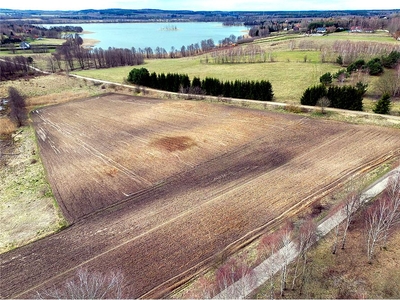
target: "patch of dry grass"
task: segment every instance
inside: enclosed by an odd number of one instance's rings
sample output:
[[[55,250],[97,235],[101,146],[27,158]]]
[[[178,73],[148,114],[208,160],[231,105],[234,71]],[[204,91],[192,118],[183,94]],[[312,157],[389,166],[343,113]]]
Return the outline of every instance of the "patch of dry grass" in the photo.
[[[13,138],[13,142],[6,145],[2,145],[3,154],[0,158],[0,222],[1,226],[0,235],[0,253],[7,251],[35,240],[52,233],[58,230],[66,224],[55,202],[49,185],[46,180],[44,169],[39,157],[33,129],[29,127],[21,127]]]
[[[4,118],[0,118],[0,137],[6,137],[11,135],[17,128],[15,124],[7,117],[2,117]]]
[[[23,78],[12,81],[5,81],[0,83],[0,97],[7,98],[8,94],[8,88],[11,86],[17,89],[20,93],[26,97],[28,106],[30,106],[61,103],[70,100],[76,99],[76,97],[85,97],[94,95],[105,91],[100,86],[96,86],[87,81],[69,77],[64,75],[53,74],[51,75],[34,77],[30,78]]]

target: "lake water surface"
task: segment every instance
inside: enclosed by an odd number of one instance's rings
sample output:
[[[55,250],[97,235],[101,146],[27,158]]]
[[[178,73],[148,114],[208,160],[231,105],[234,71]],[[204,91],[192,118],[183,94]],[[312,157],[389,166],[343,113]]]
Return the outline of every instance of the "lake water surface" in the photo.
[[[110,47],[121,48],[141,48],[150,47],[154,49],[157,47],[164,48],[168,53],[174,46],[178,51],[183,46],[187,47],[189,45],[199,43],[203,40],[212,39],[216,45],[225,38],[233,34],[237,37],[246,35],[248,31],[247,27],[243,26],[224,26],[220,23],[208,22],[210,23],[196,22],[191,23],[113,23],[73,24],[76,26],[81,26],[84,30],[93,33],[81,35],[85,38],[93,39],[101,41],[94,47],[106,49]],[[164,30],[175,26],[178,30]]]

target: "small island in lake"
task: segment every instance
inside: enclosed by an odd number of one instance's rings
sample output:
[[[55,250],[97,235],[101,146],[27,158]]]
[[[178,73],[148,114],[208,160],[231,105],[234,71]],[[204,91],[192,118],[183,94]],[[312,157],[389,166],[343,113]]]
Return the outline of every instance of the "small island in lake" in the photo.
[[[175,25],[167,25],[163,27],[159,30],[166,31],[175,31],[179,30],[177,26]]]

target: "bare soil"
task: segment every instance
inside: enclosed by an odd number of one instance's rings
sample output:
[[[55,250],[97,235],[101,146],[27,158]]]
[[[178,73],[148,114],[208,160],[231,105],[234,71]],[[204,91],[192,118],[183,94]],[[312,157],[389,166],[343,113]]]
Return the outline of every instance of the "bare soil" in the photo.
[[[37,134],[42,158],[54,193],[65,216],[72,225],[61,232],[18,249],[0,255],[0,297],[33,297],[36,291],[61,284],[81,267],[102,272],[121,271],[125,277],[124,288],[126,297],[161,297],[180,284],[244,245],[263,232],[276,226],[289,217],[301,212],[325,194],[332,191],[353,176],[358,176],[375,166],[400,155],[400,132],[395,129],[311,119],[305,117],[197,102],[181,101],[167,101],[114,94],[108,94],[33,111],[32,117]]]

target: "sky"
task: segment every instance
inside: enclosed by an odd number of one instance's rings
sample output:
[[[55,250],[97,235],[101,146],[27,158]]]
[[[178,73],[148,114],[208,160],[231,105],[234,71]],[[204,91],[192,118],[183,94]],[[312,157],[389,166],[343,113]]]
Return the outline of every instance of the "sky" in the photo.
[[[268,11],[291,10],[337,10],[360,9],[400,9],[400,0],[394,0],[373,1],[363,0],[286,0],[282,1],[276,0],[227,0],[223,1],[209,0],[113,0],[72,0],[68,1],[50,0],[18,0],[16,1],[2,1],[0,8],[17,9],[48,10],[70,10],[93,9],[119,8],[128,9],[141,9],[146,8],[170,10],[192,10],[197,11],[201,10],[212,11],[218,10],[229,11]]]

